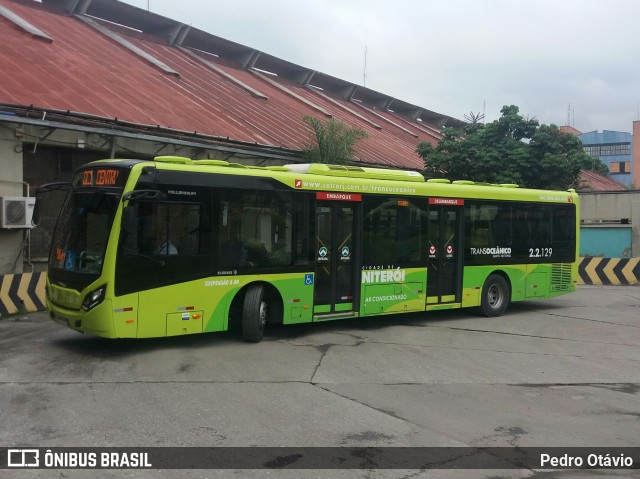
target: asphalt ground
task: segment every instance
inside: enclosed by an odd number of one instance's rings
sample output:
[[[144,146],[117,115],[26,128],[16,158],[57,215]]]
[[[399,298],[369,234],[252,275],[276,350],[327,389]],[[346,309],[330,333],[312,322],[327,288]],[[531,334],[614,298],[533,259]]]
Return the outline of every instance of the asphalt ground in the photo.
[[[65,447],[398,447],[640,447],[640,287],[608,286],[582,286],[576,293],[548,300],[513,304],[502,318],[483,318],[468,310],[448,311],[279,327],[268,331],[263,343],[245,344],[237,334],[225,333],[143,340],[109,340],[82,335],[49,320],[46,312],[0,319],[0,446]],[[189,478],[263,477],[278,478],[398,478],[429,477],[528,478],[640,477],[640,470],[541,470],[533,468],[486,470],[399,470],[366,468],[345,470],[274,469],[148,470],[0,470],[0,478],[150,477]]]

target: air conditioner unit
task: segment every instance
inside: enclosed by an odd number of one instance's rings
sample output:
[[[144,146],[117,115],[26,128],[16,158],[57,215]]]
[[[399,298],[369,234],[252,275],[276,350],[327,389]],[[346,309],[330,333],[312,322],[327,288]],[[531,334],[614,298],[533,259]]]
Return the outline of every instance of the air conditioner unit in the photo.
[[[0,226],[4,229],[27,228],[33,228],[32,221],[33,212],[35,204],[35,197],[0,197],[1,217],[1,222]]]

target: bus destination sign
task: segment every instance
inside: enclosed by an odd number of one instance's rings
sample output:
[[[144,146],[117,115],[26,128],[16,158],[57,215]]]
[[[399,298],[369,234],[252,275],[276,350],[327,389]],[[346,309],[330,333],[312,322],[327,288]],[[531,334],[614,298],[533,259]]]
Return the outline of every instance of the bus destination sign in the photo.
[[[337,192],[316,192],[316,199],[322,200],[339,201],[353,201],[358,202],[362,201],[362,195],[360,194],[345,193]]]
[[[79,173],[81,186],[123,186],[125,175],[122,175],[120,170],[116,169],[105,168],[101,169],[97,169],[85,170]]]
[[[457,206],[464,206],[464,200],[455,198],[439,198],[433,197],[429,199],[429,204],[432,205]]]

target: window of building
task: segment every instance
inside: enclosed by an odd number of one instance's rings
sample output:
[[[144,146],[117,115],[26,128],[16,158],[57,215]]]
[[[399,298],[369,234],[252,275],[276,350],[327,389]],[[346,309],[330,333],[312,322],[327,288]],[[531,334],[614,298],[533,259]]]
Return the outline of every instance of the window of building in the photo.
[[[616,144],[611,144],[589,145],[584,146],[584,151],[588,154],[597,157],[606,156],[631,155],[631,148],[630,143],[618,143]]]
[[[631,171],[631,165],[630,161],[624,161],[622,162],[611,162],[609,165],[609,172],[612,173],[630,173]]]

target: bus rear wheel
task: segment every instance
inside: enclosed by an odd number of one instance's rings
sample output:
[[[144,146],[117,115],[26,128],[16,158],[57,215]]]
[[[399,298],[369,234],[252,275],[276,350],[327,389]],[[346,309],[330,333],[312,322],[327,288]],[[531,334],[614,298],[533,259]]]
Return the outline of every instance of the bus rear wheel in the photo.
[[[510,301],[510,289],[505,278],[497,274],[492,274],[487,279],[484,284],[482,291],[481,303],[480,310],[483,315],[487,317],[496,317],[502,315],[508,306]]]
[[[259,342],[263,339],[265,326],[268,313],[268,304],[265,298],[265,288],[261,285],[250,285],[245,295],[244,299],[242,317],[242,334],[245,341],[250,342]]]

